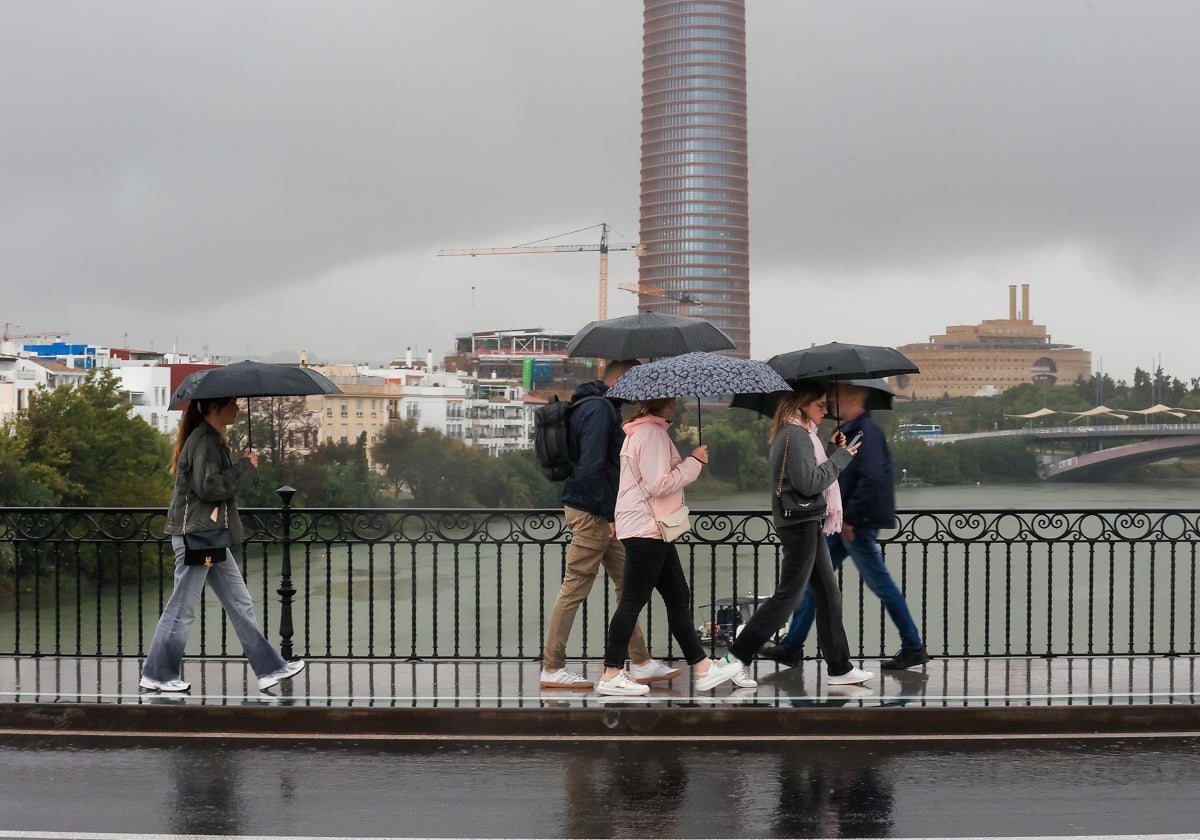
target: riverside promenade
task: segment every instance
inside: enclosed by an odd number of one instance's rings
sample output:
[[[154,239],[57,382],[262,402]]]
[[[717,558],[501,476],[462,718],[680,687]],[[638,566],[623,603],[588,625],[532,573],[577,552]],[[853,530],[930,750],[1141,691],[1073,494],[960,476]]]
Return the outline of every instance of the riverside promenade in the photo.
[[[1200,658],[1193,656],[936,658],[922,669],[882,672],[872,660],[860,661],[877,676],[863,687],[828,686],[821,663],[811,659],[793,670],[768,661],[754,664],[758,689],[739,689],[729,684],[707,692],[695,692],[687,675],[654,685],[646,698],[604,698],[592,692],[540,689],[537,663],[506,660],[370,661],[314,659],[299,676],[261,693],[243,658],[187,660],[183,676],[194,684],[189,694],[161,694],[138,689],[139,658],[12,657],[0,661],[0,736],[53,735],[80,738],[229,738],[428,740],[662,738],[712,741],[759,739],[939,739],[1149,736],[1200,735]],[[594,679],[600,663],[570,663]]]
[[[852,573],[843,580],[844,612],[854,660],[877,676],[861,688],[828,687],[816,658],[793,670],[757,661],[758,688],[695,692],[686,674],[635,699],[539,688],[537,657],[565,563],[568,535],[558,510],[296,510],[283,488],[281,508],[243,511],[248,533],[241,560],[261,624],[285,654],[309,662],[302,675],[261,694],[214,598],[208,597],[193,631],[182,677],[194,685],[189,695],[146,694],[137,687],[141,662],[172,582],[161,509],[0,509],[0,552],[14,559],[0,615],[0,732],[124,736],[431,739],[438,738],[910,738],[1188,734],[1200,732],[1197,667],[1200,661],[1200,510],[902,510],[896,531],[884,536],[885,553],[935,660],[915,670],[884,673],[877,666],[899,643],[879,603]],[[781,557],[764,511],[694,511],[694,531],[678,544],[696,603],[696,625],[714,656],[740,620],[718,605],[773,590]],[[612,588],[602,576],[577,619],[567,660],[572,668],[596,679]],[[654,655],[669,662],[678,655],[654,599],[643,616]]]

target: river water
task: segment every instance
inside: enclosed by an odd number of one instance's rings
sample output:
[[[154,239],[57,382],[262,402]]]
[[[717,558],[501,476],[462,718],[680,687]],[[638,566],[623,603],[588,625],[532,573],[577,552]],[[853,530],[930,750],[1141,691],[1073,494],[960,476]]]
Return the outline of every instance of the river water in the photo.
[[[915,486],[897,488],[897,506],[900,511],[973,509],[978,510],[1012,509],[1021,510],[1056,509],[1200,509],[1200,479],[1189,478],[1137,483],[1079,483],[1045,482],[1015,484]],[[702,498],[693,494],[687,500],[692,509],[763,509],[769,505],[769,491],[764,491]]]

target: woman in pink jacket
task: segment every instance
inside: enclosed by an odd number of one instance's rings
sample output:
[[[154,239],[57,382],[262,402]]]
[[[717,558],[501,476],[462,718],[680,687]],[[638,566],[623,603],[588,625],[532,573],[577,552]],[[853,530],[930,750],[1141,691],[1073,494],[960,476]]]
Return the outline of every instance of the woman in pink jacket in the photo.
[[[708,659],[691,622],[691,594],[674,544],[663,540],[657,521],[683,505],[683,488],[697,479],[708,458],[707,446],[698,446],[687,459],[682,458],[666,431],[676,412],[675,398],[644,400],[635,414],[624,426],[626,436],[621,452],[621,472],[615,511],[616,535],[626,550],[624,588],[610,623],[604,661],[605,669],[596,691],[605,695],[640,695],[648,693],[649,686],[637,683],[623,670],[628,646],[638,616],[648,602],[652,591],[657,589],[665,602],[669,628],[691,668],[698,690],[707,690],[742,675],[742,665]]]

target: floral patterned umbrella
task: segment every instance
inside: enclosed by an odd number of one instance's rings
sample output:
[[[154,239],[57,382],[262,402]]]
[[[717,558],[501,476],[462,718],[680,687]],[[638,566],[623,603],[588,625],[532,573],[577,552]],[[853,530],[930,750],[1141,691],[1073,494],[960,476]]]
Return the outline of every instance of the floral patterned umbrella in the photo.
[[[695,352],[661,359],[634,367],[621,376],[605,394],[612,399],[640,400],[686,396],[696,396],[698,404],[697,428],[699,428],[699,398],[730,394],[763,393],[791,390],[790,386],[780,375],[764,362],[702,352]]]

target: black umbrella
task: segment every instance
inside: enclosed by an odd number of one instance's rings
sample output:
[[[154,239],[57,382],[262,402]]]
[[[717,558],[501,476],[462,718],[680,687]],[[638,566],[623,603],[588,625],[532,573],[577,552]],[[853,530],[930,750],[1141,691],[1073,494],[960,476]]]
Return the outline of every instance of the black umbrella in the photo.
[[[838,380],[885,377],[902,374],[919,373],[919,368],[910,360],[898,351],[889,347],[834,342],[774,356],[767,363],[787,380],[808,379]]]
[[[576,334],[567,345],[568,356],[607,359],[645,359],[669,357],[700,351],[717,351],[735,349],[735,344],[720,330],[708,321],[697,318],[649,313],[640,313],[630,316],[591,322]]]
[[[891,410],[894,396],[894,390],[881,379],[854,379],[850,380],[839,380],[837,384],[856,385],[869,389],[865,405],[865,411]],[[753,410],[769,417],[774,415],[781,393],[749,393],[737,394],[730,403],[731,407]],[[831,408],[831,416],[838,417],[838,412],[836,406]]]
[[[338,386],[321,374],[308,368],[246,360],[225,366],[195,372],[186,376],[174,393],[169,404],[170,409],[180,408],[190,400],[229,397],[300,396],[341,393]]]

